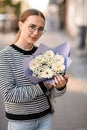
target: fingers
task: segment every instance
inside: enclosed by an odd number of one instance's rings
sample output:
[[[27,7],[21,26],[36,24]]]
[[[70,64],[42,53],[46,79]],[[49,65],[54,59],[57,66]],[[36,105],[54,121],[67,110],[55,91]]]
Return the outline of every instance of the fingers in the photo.
[[[63,75],[56,75],[54,78],[54,87],[59,88],[57,87],[62,87],[62,86],[66,85],[66,84],[68,81],[69,75],[61,76]]]
[[[64,75],[65,78],[69,78],[71,76],[67,74]]]
[[[60,75],[56,75],[54,78],[54,80],[52,84],[46,83],[47,82],[43,83],[50,89],[56,87],[54,88],[59,88],[65,86],[67,84],[68,80],[69,77],[71,77],[67,74],[63,76],[59,74]]]
[[[64,76],[64,77],[67,83],[69,81],[67,80],[71,77],[67,74],[65,75]]]
[[[60,75],[56,75],[54,79],[55,79],[55,84],[57,85],[59,85],[57,84],[62,85],[66,83],[66,81],[64,77]]]

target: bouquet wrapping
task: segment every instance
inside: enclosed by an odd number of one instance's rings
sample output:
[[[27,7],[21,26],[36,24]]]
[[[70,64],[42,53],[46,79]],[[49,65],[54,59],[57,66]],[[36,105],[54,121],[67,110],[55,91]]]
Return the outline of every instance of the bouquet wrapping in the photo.
[[[53,78],[56,74],[60,74],[64,75],[66,72],[71,63],[70,54],[70,44],[67,42],[64,43],[59,45],[54,48],[50,48],[43,44],[40,44],[40,45],[34,54],[29,57],[26,57],[23,62],[23,65],[24,75],[30,79],[34,84],[36,84],[43,81],[52,84],[54,79]]]

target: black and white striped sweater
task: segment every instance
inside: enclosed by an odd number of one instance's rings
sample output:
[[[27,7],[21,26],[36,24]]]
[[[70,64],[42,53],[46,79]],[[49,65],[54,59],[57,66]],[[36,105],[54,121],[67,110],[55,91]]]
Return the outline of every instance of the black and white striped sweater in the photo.
[[[16,46],[17,45],[12,44],[4,48],[0,53],[0,91],[5,102],[5,106],[6,116],[8,119],[17,120],[26,120],[35,119],[43,116],[49,113],[52,113],[52,106],[50,100],[50,94],[52,94],[55,98],[55,96],[59,96],[63,94],[65,92],[65,88],[60,91],[61,90],[51,90],[51,91],[46,88],[43,83],[42,83],[35,85],[27,78],[24,76],[23,67],[23,61],[25,57],[29,57],[30,56],[35,52],[37,48],[34,46],[32,50],[27,51],[23,50]]]

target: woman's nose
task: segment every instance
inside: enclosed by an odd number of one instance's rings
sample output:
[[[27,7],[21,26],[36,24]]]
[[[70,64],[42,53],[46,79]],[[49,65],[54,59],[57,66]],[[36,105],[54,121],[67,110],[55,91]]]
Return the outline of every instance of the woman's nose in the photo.
[[[32,33],[38,35],[39,33],[38,29],[37,29]]]

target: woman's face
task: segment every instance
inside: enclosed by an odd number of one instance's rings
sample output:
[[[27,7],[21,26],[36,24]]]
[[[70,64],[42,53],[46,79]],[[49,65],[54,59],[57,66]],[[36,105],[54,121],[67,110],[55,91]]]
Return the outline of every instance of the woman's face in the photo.
[[[20,38],[23,42],[24,43],[28,43],[32,44],[38,40],[40,38],[44,31],[45,22],[43,18],[41,16],[35,15],[31,15],[33,16],[29,16],[23,24],[20,20],[19,25],[19,26],[21,33]]]

